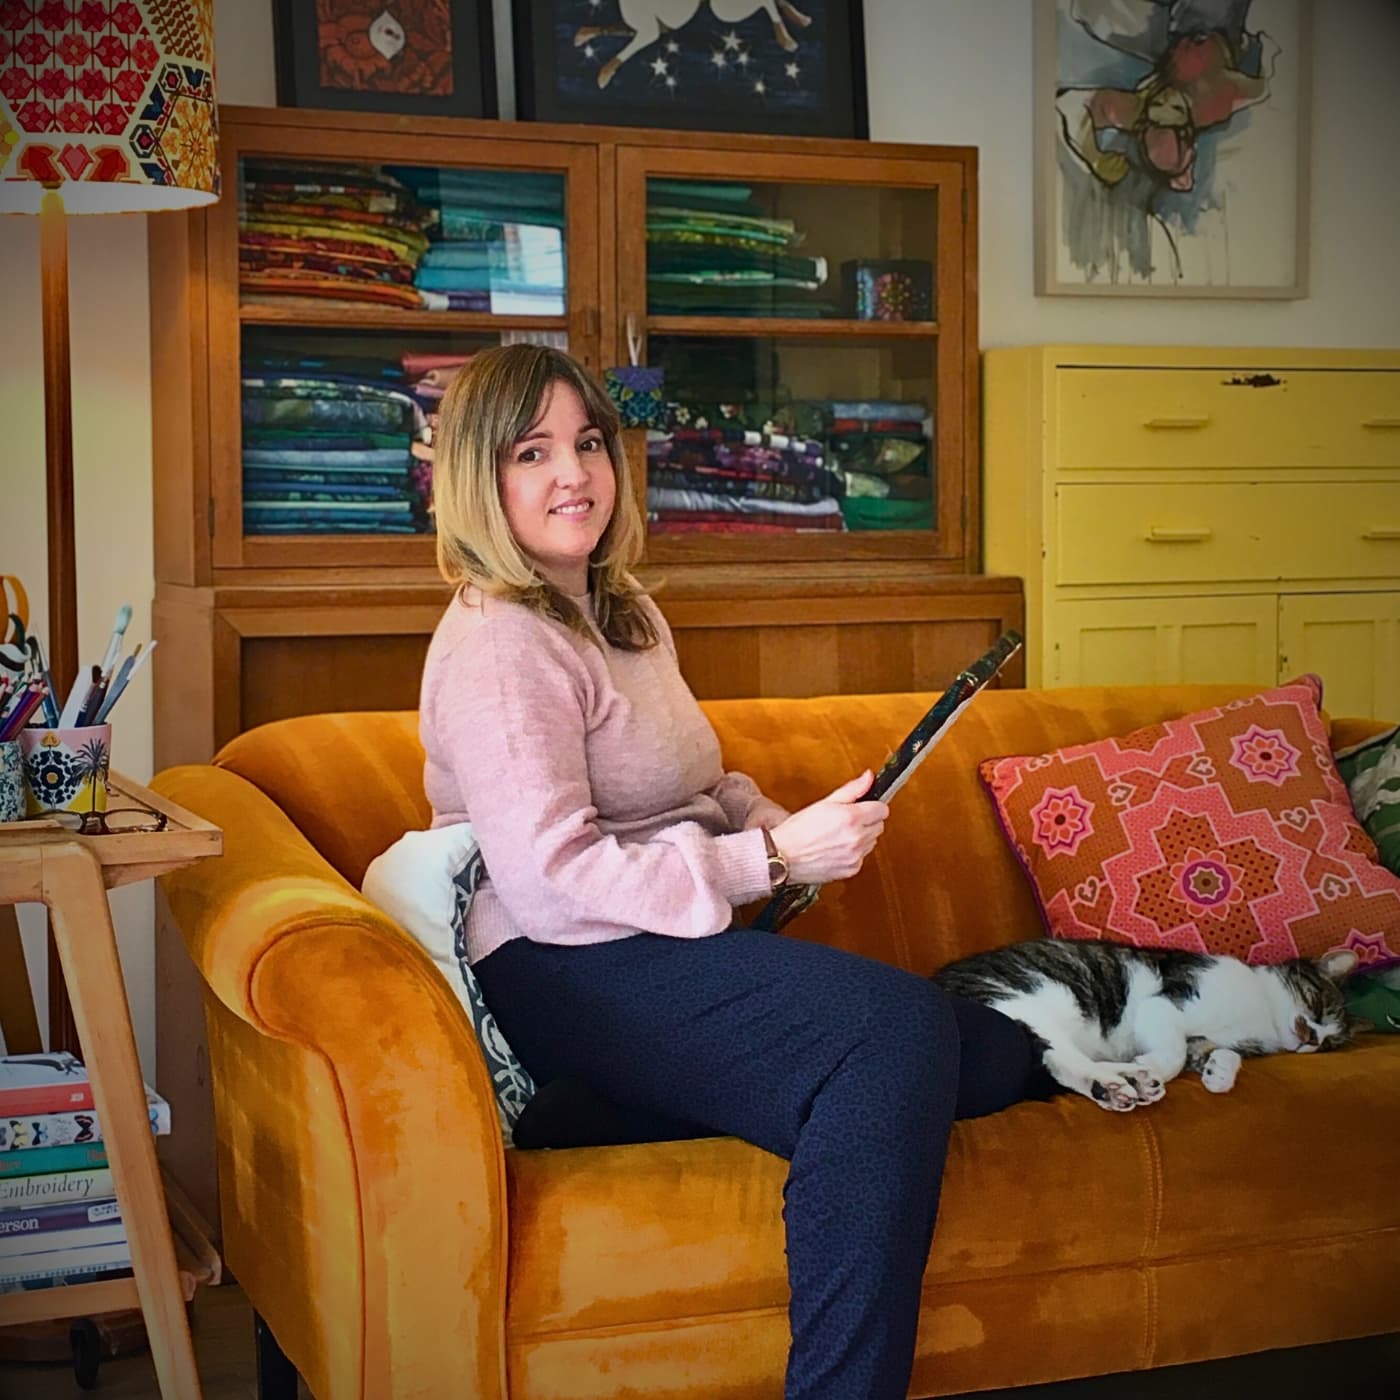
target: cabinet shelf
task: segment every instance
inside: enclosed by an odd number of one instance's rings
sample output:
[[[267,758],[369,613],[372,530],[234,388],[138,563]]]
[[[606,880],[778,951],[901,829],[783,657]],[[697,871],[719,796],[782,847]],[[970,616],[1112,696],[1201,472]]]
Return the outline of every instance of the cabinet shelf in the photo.
[[[245,300],[240,303],[240,320],[245,325],[277,325],[376,330],[449,331],[480,331],[492,333],[514,329],[568,330],[568,316],[504,316],[484,312],[416,310],[367,303],[363,306],[319,306],[304,298],[290,298],[262,301]]]
[[[935,321],[917,321],[903,322],[826,318],[771,318],[720,316],[649,316],[646,321],[647,330],[654,334],[722,337],[773,338],[822,337],[846,339],[852,338],[905,340],[937,337],[940,325]]]

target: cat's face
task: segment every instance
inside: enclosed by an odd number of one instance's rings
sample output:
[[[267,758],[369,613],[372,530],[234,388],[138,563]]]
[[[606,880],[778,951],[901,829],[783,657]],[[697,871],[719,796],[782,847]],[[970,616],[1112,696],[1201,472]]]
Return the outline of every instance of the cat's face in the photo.
[[[1319,961],[1299,960],[1282,965],[1279,969],[1294,1000],[1298,1012],[1291,1028],[1297,1043],[1292,1047],[1298,1054],[1337,1049],[1349,1044],[1353,1037],[1354,1024],[1346,1008],[1345,994],[1340,983],[1356,966],[1356,955],[1349,953],[1332,953]]]

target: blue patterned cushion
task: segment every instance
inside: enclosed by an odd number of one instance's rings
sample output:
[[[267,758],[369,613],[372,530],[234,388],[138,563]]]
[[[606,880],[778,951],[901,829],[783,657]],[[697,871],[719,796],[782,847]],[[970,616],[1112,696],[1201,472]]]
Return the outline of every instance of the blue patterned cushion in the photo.
[[[472,851],[465,866],[454,877],[454,909],[452,921],[453,949],[465,1003],[479,1040],[495,1087],[503,1132],[509,1145],[514,1123],[535,1092],[534,1080],[515,1055],[486,1004],[479,984],[469,965],[466,949],[466,917],[474,894],[486,872],[478,847]]]

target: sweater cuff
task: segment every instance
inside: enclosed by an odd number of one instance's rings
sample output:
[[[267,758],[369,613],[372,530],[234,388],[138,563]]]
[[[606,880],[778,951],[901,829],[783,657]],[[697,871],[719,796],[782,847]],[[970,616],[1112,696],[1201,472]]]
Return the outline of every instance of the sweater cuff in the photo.
[[[732,905],[743,905],[768,896],[771,892],[766,847],[761,829],[755,828],[741,832],[714,837],[720,888],[725,899]]]
[[[745,831],[763,827],[771,829],[785,821],[792,815],[789,811],[767,797],[760,797],[748,813],[745,820]]]

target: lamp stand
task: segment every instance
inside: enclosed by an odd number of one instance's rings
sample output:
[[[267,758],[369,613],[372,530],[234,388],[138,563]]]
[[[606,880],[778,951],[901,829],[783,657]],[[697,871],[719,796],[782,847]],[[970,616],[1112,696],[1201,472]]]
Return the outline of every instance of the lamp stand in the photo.
[[[78,673],[78,641],[70,359],[69,295],[66,216],[60,193],[50,189],[42,196],[40,214],[41,302],[45,414],[48,592],[51,676],[61,705]],[[49,1048],[79,1053],[78,1036],[56,947],[50,937],[48,963]]]

